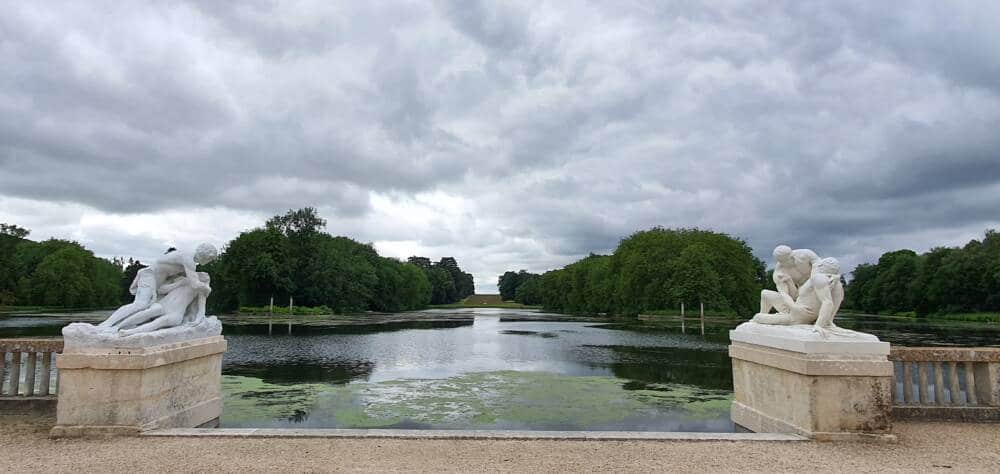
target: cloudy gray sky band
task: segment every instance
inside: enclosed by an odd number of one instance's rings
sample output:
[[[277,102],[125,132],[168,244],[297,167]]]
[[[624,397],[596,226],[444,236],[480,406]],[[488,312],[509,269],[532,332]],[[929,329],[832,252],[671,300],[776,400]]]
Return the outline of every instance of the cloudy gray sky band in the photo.
[[[241,231],[291,207],[316,206],[329,222],[328,231],[372,243],[385,255],[452,256],[474,273],[479,291],[495,291],[496,274],[508,269],[547,270],[593,252],[608,252],[628,233],[655,225],[711,228],[744,237],[763,258],[780,241],[840,258],[848,269],[889,249],[961,244],[1000,222],[1000,3],[988,1],[695,2],[691,1],[353,2],[259,0],[246,2],[0,2],[0,220],[32,228],[32,238],[74,238],[104,256],[123,255],[147,259],[169,245],[191,245],[203,239],[222,245]]]

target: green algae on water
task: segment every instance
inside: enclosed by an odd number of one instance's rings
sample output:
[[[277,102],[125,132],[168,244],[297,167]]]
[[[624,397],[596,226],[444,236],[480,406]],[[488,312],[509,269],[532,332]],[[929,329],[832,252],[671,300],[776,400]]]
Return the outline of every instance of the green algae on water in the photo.
[[[314,384],[272,385],[253,378],[226,376],[223,385],[226,403],[223,419],[224,426],[248,426],[249,419],[258,418],[320,426],[347,428],[413,427],[463,429],[513,428],[530,429],[591,429],[595,427],[627,425],[629,420],[644,420],[670,412],[685,420],[727,418],[730,396],[728,391],[703,389],[683,384],[645,384],[641,388],[625,390],[625,380],[606,376],[573,376],[539,372],[497,371],[470,373],[444,379],[409,379],[341,385]]]

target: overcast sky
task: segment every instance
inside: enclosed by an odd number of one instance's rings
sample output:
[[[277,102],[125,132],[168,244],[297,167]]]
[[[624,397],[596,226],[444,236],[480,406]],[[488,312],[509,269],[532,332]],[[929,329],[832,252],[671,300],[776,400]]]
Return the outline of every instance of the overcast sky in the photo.
[[[1000,2],[879,1],[787,2],[662,1],[386,2],[324,1],[225,2],[0,2],[0,221],[29,227],[32,239],[73,238],[102,256],[132,256],[147,260],[170,246],[191,246],[203,240],[222,246],[242,231],[290,208],[315,206],[328,221],[328,232],[373,243],[383,256],[453,256],[475,276],[478,292],[496,293],[496,275],[507,269],[545,270],[560,267],[591,252],[610,252],[624,235],[653,226],[707,228],[743,237],[768,264],[773,245],[785,243],[839,258],[847,270],[888,250],[961,244],[1000,224]]]

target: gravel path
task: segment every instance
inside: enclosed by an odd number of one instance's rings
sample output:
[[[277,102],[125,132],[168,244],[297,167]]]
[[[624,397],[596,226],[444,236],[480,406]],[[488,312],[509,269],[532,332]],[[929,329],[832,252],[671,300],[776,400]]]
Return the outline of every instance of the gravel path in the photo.
[[[614,471],[645,472],[683,471],[800,472],[891,471],[1000,472],[1000,424],[897,423],[898,444],[820,443],[552,441],[289,439],[124,438],[99,440],[49,440],[46,435],[49,424],[10,417],[0,419],[0,472],[142,472],[383,471],[470,472],[496,471],[547,472]]]

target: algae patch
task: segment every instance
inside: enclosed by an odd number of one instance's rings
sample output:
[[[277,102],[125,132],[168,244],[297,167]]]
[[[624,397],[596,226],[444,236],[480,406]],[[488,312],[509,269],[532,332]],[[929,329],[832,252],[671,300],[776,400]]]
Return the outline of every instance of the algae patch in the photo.
[[[626,389],[625,385],[633,382],[607,376],[572,376],[541,372],[496,371],[469,373],[445,379],[406,379],[374,383],[272,385],[253,378],[230,376],[224,377],[223,388],[226,395],[223,426],[251,426],[253,418],[261,421],[257,426],[281,424],[300,426],[353,428],[379,428],[396,427],[452,429],[632,429],[639,425],[653,429],[693,420],[711,420],[728,419],[730,392],[721,390],[708,390],[682,384],[643,384]]]

